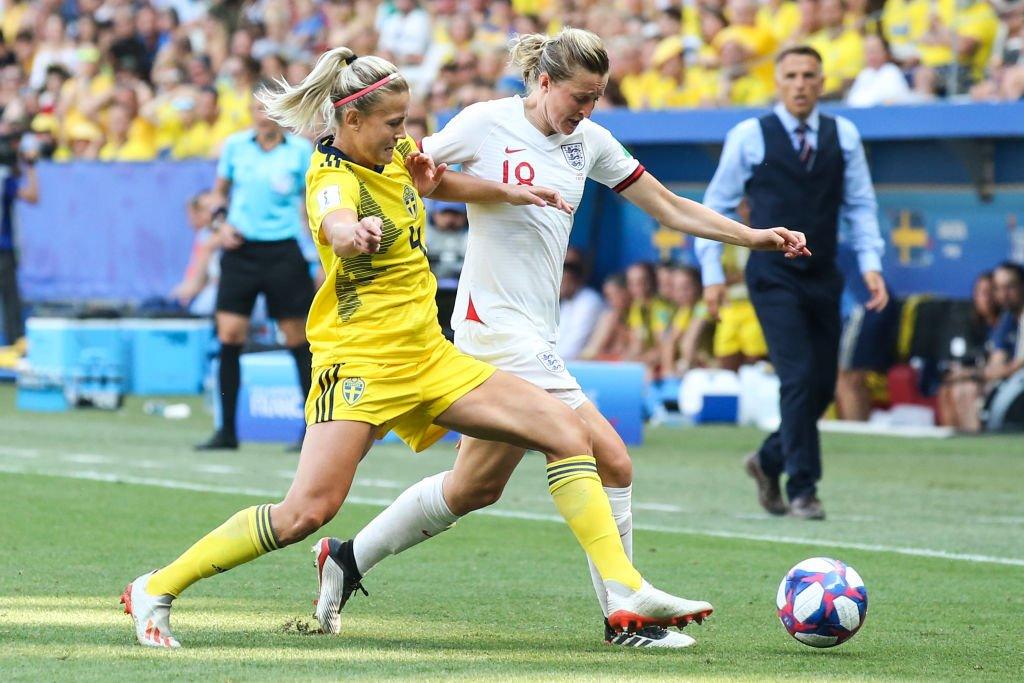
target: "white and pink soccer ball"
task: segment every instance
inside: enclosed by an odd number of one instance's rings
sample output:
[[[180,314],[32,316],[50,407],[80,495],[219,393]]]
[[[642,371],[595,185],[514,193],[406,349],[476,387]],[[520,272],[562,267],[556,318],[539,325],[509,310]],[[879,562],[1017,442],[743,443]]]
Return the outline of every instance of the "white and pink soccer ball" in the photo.
[[[825,648],[839,645],[854,636],[862,625],[866,616],[868,597],[864,583],[857,571],[837,560],[817,556],[798,563],[784,577],[779,587],[777,597],[778,616],[786,630],[797,640],[812,647]]]

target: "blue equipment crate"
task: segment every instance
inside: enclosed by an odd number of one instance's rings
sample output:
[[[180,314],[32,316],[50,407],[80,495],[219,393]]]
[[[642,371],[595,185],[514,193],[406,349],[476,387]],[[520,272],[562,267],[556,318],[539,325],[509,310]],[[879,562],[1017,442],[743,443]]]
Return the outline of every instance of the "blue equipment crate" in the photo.
[[[122,369],[128,368],[128,348],[122,333],[119,320],[86,320],[55,318],[39,318],[33,317],[26,322],[26,334],[28,345],[27,361],[30,367],[55,372],[65,377],[79,362],[84,351],[102,350],[111,361],[119,364]]]
[[[140,395],[167,394],[196,394],[201,393],[208,366],[208,360],[214,335],[212,322],[208,320],[184,319],[158,320],[126,319],[121,321],[122,330],[130,351],[128,392]]]
[[[67,411],[70,407],[65,394],[63,380],[59,372],[49,371],[27,370],[18,374],[16,396],[16,408],[19,410],[37,412],[58,412]]]

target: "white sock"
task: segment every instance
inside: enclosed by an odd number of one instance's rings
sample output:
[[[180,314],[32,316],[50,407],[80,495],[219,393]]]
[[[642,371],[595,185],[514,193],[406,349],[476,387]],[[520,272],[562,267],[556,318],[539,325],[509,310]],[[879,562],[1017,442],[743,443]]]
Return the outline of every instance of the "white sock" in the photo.
[[[611,509],[627,557],[632,562],[633,554],[632,527],[631,496],[631,485],[622,488],[604,487]],[[608,617],[607,595],[603,580],[592,561],[588,558],[588,562],[595,591],[605,617]]]
[[[386,556],[397,554],[450,528],[459,518],[450,511],[443,497],[442,485],[447,471],[424,479],[408,488],[390,505],[358,532],[353,541],[354,558],[359,571],[364,575]]]

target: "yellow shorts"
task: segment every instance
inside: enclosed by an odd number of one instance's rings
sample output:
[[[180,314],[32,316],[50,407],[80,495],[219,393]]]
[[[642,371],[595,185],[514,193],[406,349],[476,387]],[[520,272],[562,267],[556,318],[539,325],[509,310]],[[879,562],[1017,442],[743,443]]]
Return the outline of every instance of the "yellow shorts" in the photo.
[[[723,357],[740,354],[749,358],[759,358],[767,355],[767,346],[754,308],[750,301],[745,300],[726,303],[719,311],[720,320],[716,326],[713,344],[713,353],[715,357]]]
[[[460,352],[448,340],[442,339],[424,359],[418,362],[396,364],[359,362],[317,367],[313,368],[312,387],[305,406],[306,424],[343,420],[365,422],[377,427],[376,438],[383,438],[391,429],[416,452],[424,450],[441,438],[447,430],[433,424],[434,419],[460,398],[481,384],[496,371],[494,367]]]

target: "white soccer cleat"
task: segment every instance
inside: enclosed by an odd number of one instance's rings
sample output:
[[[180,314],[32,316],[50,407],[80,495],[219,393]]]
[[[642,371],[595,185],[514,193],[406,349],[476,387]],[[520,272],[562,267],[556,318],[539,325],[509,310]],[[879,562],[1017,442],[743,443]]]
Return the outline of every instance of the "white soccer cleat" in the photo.
[[[646,581],[642,581],[641,587],[634,591],[616,581],[605,580],[609,613],[608,622],[613,630],[636,632],[650,626],[668,627],[673,626],[682,628],[693,621],[700,623],[713,612],[712,604],[702,601],[693,601],[671,595],[655,588]]]
[[[161,648],[180,648],[180,643],[172,634],[169,624],[170,607],[174,596],[168,595],[151,596],[146,590],[147,583],[154,572],[150,572],[139,577],[127,585],[119,600],[124,606],[124,611],[133,617],[138,642],[143,646]]]
[[[361,577],[351,556],[351,541],[342,542],[338,539],[325,537],[319,540],[312,548],[315,558],[314,564],[318,573],[318,598],[316,604],[315,615],[324,633],[339,634],[341,625],[340,612],[355,590],[361,590],[365,596],[366,592],[361,583]]]
[[[665,648],[680,649],[690,647],[696,644],[696,640],[688,635],[661,627],[653,626],[646,627],[635,632],[617,632],[605,621],[605,642],[610,645],[617,645],[625,647],[644,648]]]

